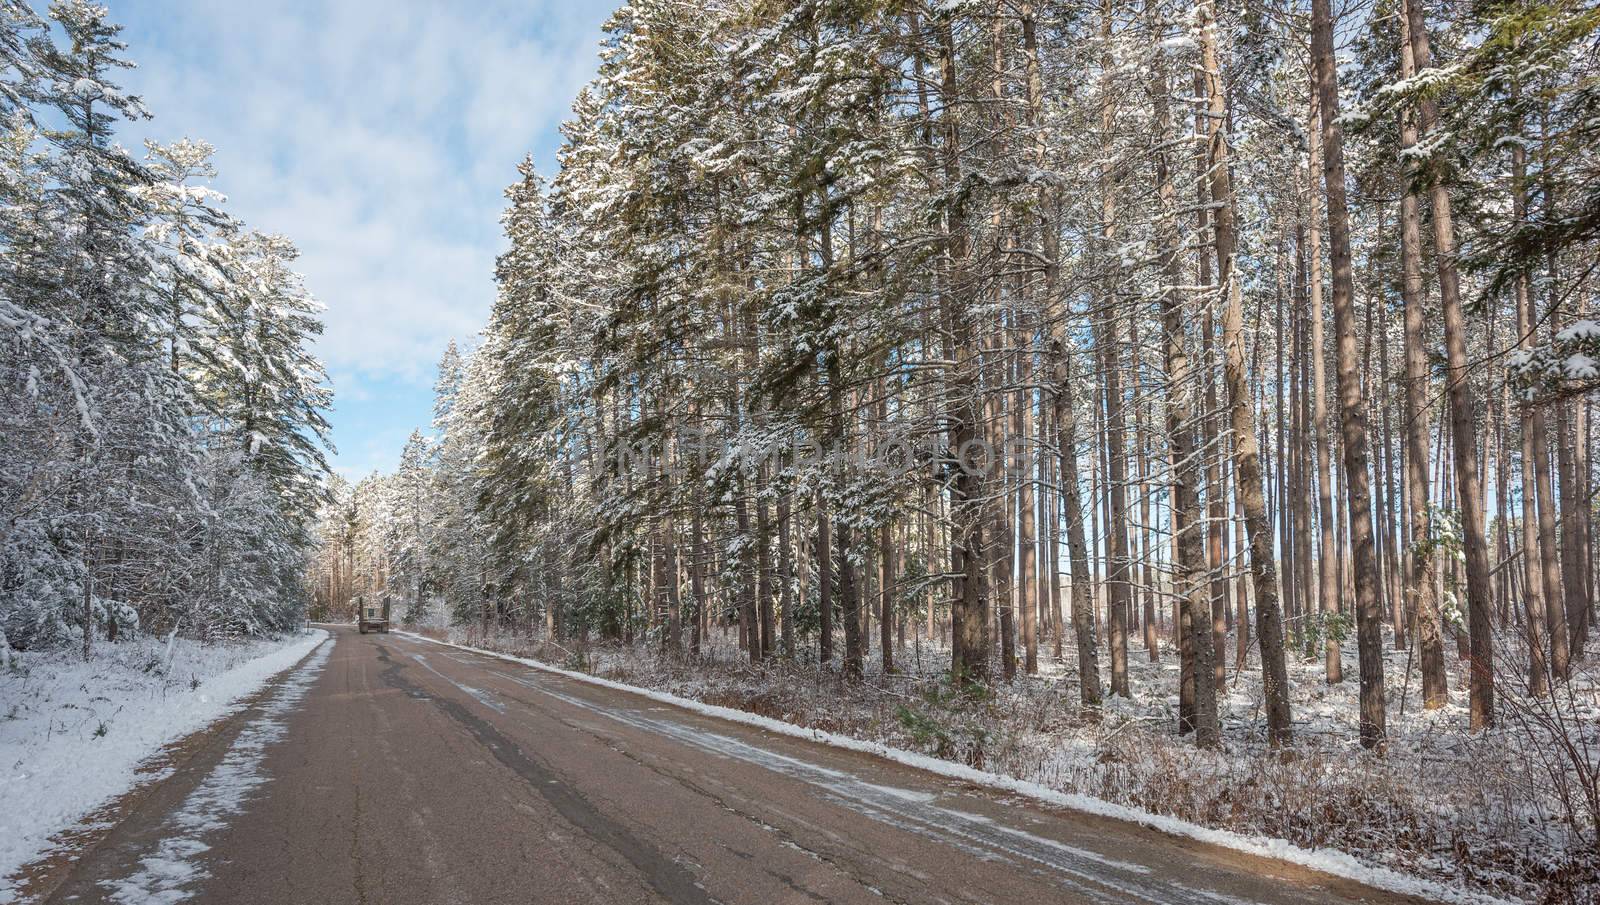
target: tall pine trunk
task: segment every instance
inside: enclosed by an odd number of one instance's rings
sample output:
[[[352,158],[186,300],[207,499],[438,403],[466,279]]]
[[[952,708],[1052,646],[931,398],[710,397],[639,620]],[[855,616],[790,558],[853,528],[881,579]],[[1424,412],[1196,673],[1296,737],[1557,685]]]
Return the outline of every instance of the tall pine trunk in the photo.
[[[1407,168],[1405,189],[1400,204],[1402,291],[1404,306],[1404,358],[1406,427],[1405,486],[1410,527],[1410,544],[1405,582],[1419,655],[1424,708],[1437,709],[1448,704],[1447,683],[1439,610],[1435,590],[1432,513],[1429,497],[1430,474],[1429,452],[1430,418],[1422,268],[1422,249],[1417,165],[1413,161]],[[1408,18],[1400,16],[1402,76],[1408,79],[1415,74]],[[1418,141],[1415,112],[1408,108],[1401,113],[1401,139],[1403,148],[1412,149]]]
[[[1212,198],[1215,205],[1213,239],[1217,255],[1219,284],[1225,296],[1222,324],[1225,380],[1234,439],[1235,487],[1250,542],[1250,565],[1253,575],[1269,738],[1273,745],[1287,744],[1292,733],[1279,606],[1274,544],[1264,496],[1264,484],[1244,354],[1242,289],[1236,271],[1236,234],[1227,136],[1223,129],[1226,112],[1222,75],[1215,43],[1214,5],[1207,0],[1198,7],[1202,65],[1207,85],[1209,166]],[[1223,654],[1219,648],[1211,653],[1220,662]],[[1214,697],[1210,719],[1216,719]],[[1182,358],[1182,349],[1171,353]]]
[[[1330,685],[1343,680],[1341,646],[1333,631],[1333,621],[1339,613],[1336,541],[1336,518],[1332,492],[1331,443],[1328,424],[1321,240],[1321,205],[1314,178],[1308,194],[1308,245],[1309,261],[1308,310],[1311,353],[1311,432],[1314,450],[1319,551],[1317,557],[1318,599],[1323,621],[1325,679]],[[1323,163],[1318,99],[1314,92],[1311,105],[1309,136],[1311,173],[1315,174]]]
[[[1188,356],[1185,323],[1188,318],[1182,300],[1181,238],[1177,227],[1178,203],[1172,168],[1166,149],[1172,143],[1163,141],[1155,156],[1161,212],[1158,224],[1166,285],[1161,296],[1167,393],[1167,435],[1172,458],[1170,492],[1175,550],[1174,574],[1179,600],[1180,658],[1189,668],[1180,668],[1180,732],[1194,731],[1199,747],[1214,747],[1221,742],[1215,687],[1210,680],[1213,656],[1201,505],[1198,490],[1200,475],[1193,406],[1195,375]],[[1157,135],[1172,135],[1172,119],[1169,107],[1169,83],[1160,61],[1153,69],[1149,92],[1155,109]],[[1209,17],[1209,5],[1203,2],[1197,11]]]
[[[1340,400],[1345,499],[1349,517],[1360,678],[1360,730],[1362,745],[1369,748],[1382,748],[1386,739],[1383,658],[1376,550],[1372,531],[1366,403],[1359,379],[1351,253],[1336,64],[1334,57],[1331,0],[1313,0],[1312,47],[1323,147],[1323,172],[1326,192],[1336,350],[1336,375]]]
[[[1439,278],[1449,378],[1447,390],[1453,446],[1452,451],[1461,516],[1461,539],[1465,558],[1470,650],[1469,695],[1470,723],[1473,729],[1494,725],[1494,673],[1490,573],[1476,441],[1475,404],[1460,293],[1450,193],[1444,182],[1433,178],[1430,189],[1435,259]],[[1432,65],[1422,0],[1403,0],[1408,20],[1414,67],[1420,72]],[[1421,139],[1425,141],[1432,132],[1437,115],[1434,101],[1424,96],[1419,109]]]

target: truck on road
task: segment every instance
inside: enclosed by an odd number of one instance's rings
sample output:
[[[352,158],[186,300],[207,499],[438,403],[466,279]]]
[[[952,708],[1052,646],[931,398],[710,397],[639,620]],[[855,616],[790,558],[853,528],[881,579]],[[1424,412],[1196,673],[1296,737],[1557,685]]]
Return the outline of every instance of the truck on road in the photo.
[[[359,632],[364,634],[370,631],[388,633],[390,620],[390,600],[386,595],[380,601],[366,596],[357,597],[357,619]]]

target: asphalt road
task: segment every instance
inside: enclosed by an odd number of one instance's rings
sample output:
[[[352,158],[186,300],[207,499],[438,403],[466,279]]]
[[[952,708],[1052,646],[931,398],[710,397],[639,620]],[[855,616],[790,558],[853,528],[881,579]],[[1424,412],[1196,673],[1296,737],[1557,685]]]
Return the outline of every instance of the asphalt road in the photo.
[[[74,866],[49,897],[50,902],[359,903],[549,903],[760,903],[1144,903],[1174,905],[1407,901],[1399,897],[1296,867],[1180,839],[1122,822],[1051,809],[894,764],[706,717],[641,698],[402,636],[336,628],[328,641],[272,686],[257,704],[226,723]]]

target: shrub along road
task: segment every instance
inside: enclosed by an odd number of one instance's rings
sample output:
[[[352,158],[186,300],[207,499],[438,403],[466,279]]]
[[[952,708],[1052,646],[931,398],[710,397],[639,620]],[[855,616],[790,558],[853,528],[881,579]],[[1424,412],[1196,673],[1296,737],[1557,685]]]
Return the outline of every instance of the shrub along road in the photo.
[[[1393,894],[1286,864],[1181,839],[1119,821],[1049,808],[864,755],[784,737],[506,662],[403,637],[341,628],[255,705],[232,720],[74,866],[49,901],[195,901],[238,903],[660,902],[683,903],[895,902],[910,903],[1300,903],[1405,901]]]

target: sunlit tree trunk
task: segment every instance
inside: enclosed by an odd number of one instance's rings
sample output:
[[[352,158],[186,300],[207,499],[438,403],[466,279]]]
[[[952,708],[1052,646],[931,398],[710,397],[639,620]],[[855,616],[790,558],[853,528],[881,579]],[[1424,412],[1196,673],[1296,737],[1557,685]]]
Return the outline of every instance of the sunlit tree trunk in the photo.
[[[1467,602],[1471,656],[1469,697],[1470,725],[1476,729],[1494,725],[1494,674],[1490,574],[1477,452],[1474,391],[1471,381],[1472,362],[1468,355],[1456,260],[1456,246],[1449,189],[1441,180],[1433,179],[1430,192],[1435,257],[1439,278],[1449,376],[1447,390],[1458,495],[1460,501],[1462,543],[1465,555]],[[1432,65],[1422,0],[1404,0],[1415,67],[1420,72]],[[1419,105],[1420,133],[1424,141],[1432,133],[1437,116],[1434,102],[1425,96]]]
[[[1250,567],[1253,576],[1270,740],[1276,745],[1288,742],[1291,731],[1286,668],[1282,647],[1282,627],[1277,592],[1276,560],[1270,518],[1266,508],[1254,413],[1244,358],[1242,286],[1236,272],[1236,237],[1228,142],[1224,128],[1226,102],[1215,42],[1214,6],[1207,0],[1198,7],[1202,62],[1207,86],[1211,196],[1215,202],[1213,240],[1217,254],[1219,283],[1224,295],[1223,319],[1224,382],[1228,393],[1234,452],[1235,486],[1250,542]],[[1223,653],[1217,648],[1212,654],[1220,663]]]
[[[1312,44],[1323,146],[1323,165],[1332,269],[1332,303],[1335,324],[1337,380],[1340,400],[1345,499],[1349,512],[1360,679],[1360,721],[1362,745],[1369,748],[1383,747],[1386,737],[1383,660],[1378,593],[1379,577],[1372,531],[1366,403],[1358,374],[1351,256],[1342,136],[1330,0],[1313,0]]]

